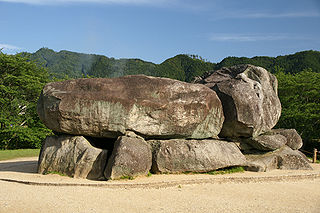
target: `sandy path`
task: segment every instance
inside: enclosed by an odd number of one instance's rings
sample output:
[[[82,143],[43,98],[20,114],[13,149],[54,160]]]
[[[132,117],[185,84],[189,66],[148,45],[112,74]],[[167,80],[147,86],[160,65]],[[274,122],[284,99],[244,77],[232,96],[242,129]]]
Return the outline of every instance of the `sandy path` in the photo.
[[[156,189],[113,189],[94,187],[63,187],[41,186],[31,186],[12,183],[0,182],[0,199],[1,213],[26,212],[59,212],[63,213],[78,212],[123,212],[127,213],[132,212],[315,212],[320,212],[320,179],[313,181],[285,182],[272,183],[222,184],[212,184],[190,185],[179,187]]]
[[[135,212],[315,212],[320,212],[320,178],[312,180],[297,180],[293,181],[246,183],[228,183],[218,184],[210,183],[185,185],[156,189],[158,188],[125,188],[121,187],[115,188],[102,187],[72,186],[36,186],[0,181],[0,213],[23,212],[29,213],[38,212],[60,212],[64,213],[77,212],[124,212],[128,213]],[[0,162],[0,178],[7,177],[29,180],[33,179],[40,182],[45,180],[53,182],[68,182],[79,181],[85,183],[94,183],[86,180],[75,180],[71,178],[54,175],[42,176],[34,173],[33,158],[26,161],[20,161],[20,170],[16,161],[16,169],[9,169],[9,162]],[[120,181],[114,183],[136,183],[158,181],[164,179],[182,180],[186,179],[213,178],[209,175],[195,175],[157,176],[155,175],[150,178],[138,178],[133,181]],[[257,173],[246,173],[237,175],[245,176],[253,176]],[[288,174],[293,171],[287,171]]]

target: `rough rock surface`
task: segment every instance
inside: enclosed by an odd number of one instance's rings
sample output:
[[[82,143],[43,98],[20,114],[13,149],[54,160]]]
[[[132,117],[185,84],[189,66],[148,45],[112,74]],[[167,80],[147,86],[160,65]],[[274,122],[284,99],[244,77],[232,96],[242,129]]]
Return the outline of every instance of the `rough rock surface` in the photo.
[[[216,91],[223,105],[225,120],[220,136],[229,138],[246,137],[255,137],[263,133],[271,130],[276,124],[279,119],[281,112],[281,105],[277,93],[277,89],[278,83],[276,77],[263,68],[250,65],[238,65],[228,68],[223,68],[212,73],[208,73],[201,77],[196,78],[194,82],[203,84]]]
[[[70,176],[77,178],[97,179],[105,179],[103,173],[107,160],[107,150],[99,149],[92,146],[84,137],[80,136],[72,136],[63,135],[59,136],[50,136],[46,138],[43,144],[39,158],[38,167],[38,173],[44,174],[48,172],[58,172]]]
[[[312,170],[312,168],[309,164],[308,160],[305,156],[304,154],[297,150],[293,150],[287,146],[285,146],[280,149],[273,152],[269,152],[262,154],[258,154],[260,153],[254,154],[246,155],[247,161],[248,161],[247,170],[252,171],[260,172],[269,171],[274,169],[297,170]]]
[[[76,135],[85,135],[95,137],[103,137],[116,138],[119,136],[124,135],[126,131],[132,131],[145,138],[195,138],[199,139],[204,138],[217,137],[222,127],[224,119],[222,107],[220,100],[215,92],[204,86],[199,84],[192,84],[165,78],[150,77],[142,75],[138,75],[109,79],[80,79],[50,83],[45,86],[39,98],[37,110],[40,118],[48,128],[58,132]]]
[[[251,171],[266,171],[274,169],[311,169],[307,158],[298,150],[302,145],[302,139],[294,129],[272,129],[280,118],[281,107],[277,92],[277,79],[263,68],[250,65],[239,65],[209,73],[197,78],[192,84],[170,79],[139,75],[108,79],[80,79],[50,83],[45,86],[39,98],[37,109],[40,118],[46,126],[57,133],[69,134],[49,137],[44,141],[39,157],[38,172],[43,174],[52,171],[79,178],[98,179],[118,179],[122,177],[133,177],[147,175],[150,170],[155,173],[205,172],[233,166],[244,166]],[[218,140],[218,135],[229,141]]]
[[[286,145],[290,147],[291,149],[296,150],[300,149],[303,145],[303,142],[301,137],[297,132],[295,129],[273,129],[270,134],[279,134],[285,137],[287,141],[286,144]]]
[[[152,172],[157,173],[168,173],[191,172],[206,172],[215,170],[221,168],[245,165],[246,163],[246,159],[239,149],[234,143],[220,140],[193,140],[174,139],[170,140],[155,140],[147,141],[152,145],[153,153],[153,159]]]
[[[143,175],[147,175],[150,170],[152,162],[152,157],[151,146],[141,138],[133,137],[122,136],[115,142],[113,151],[111,156],[108,162],[105,172],[105,177],[108,179],[118,179],[122,177],[128,176],[133,177]]]
[[[282,147],[287,143],[287,140],[285,136],[278,134],[271,135],[266,134],[255,137],[256,138],[240,139],[241,140],[250,145],[254,148],[258,150],[267,151],[273,151]]]

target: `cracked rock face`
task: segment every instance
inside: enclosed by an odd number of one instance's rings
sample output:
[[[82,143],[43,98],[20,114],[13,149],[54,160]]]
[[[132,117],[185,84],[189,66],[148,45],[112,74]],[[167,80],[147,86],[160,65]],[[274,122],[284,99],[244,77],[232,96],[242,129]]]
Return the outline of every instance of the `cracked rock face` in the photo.
[[[152,172],[157,173],[167,173],[192,172],[207,172],[222,168],[236,166],[246,165],[246,159],[235,143],[219,140],[194,140],[173,139],[169,140],[153,140],[147,141],[151,144],[153,152],[153,159]]]
[[[249,144],[253,147],[258,150],[267,151],[273,151],[282,147],[287,143],[287,141],[286,137],[279,134],[270,135],[266,134],[253,138],[243,139],[241,140],[245,141],[248,145]]]
[[[281,107],[277,92],[277,78],[263,68],[250,65],[240,65],[228,68],[224,68],[197,78],[192,84],[170,79],[137,75],[108,79],[79,79],[50,83],[45,86],[40,96],[37,107],[39,117],[46,126],[59,134],[47,137],[43,144],[39,158],[38,172],[43,174],[52,171],[79,178],[97,179],[115,179],[148,175],[149,170],[156,173],[206,172],[228,167],[242,166],[252,171],[266,171],[274,169],[312,169],[304,155],[297,150],[302,147],[302,139],[294,129],[272,129],[280,118]],[[221,141],[217,136],[227,138]]]
[[[245,155],[248,161],[247,170],[251,171],[262,172],[269,171],[274,169],[293,170],[312,170],[312,168],[309,164],[307,157],[304,154],[297,150],[292,150],[289,146],[284,146],[279,149],[272,152],[268,152],[263,154],[259,153],[260,154],[253,154]]]
[[[295,129],[272,129],[272,130],[268,132],[254,138],[240,138],[236,139],[241,143],[239,145],[242,151],[248,151],[253,148],[261,151],[272,151],[280,148],[286,145],[287,146],[294,150],[298,150],[302,147],[303,143],[302,139]]]
[[[277,93],[277,87],[278,83],[276,77],[263,68],[250,65],[239,65],[228,68],[223,68],[219,70],[200,78],[197,78],[193,83],[201,83],[216,91],[223,105],[225,120],[222,130],[219,136],[228,138],[247,137],[255,137],[260,135],[265,132],[270,131],[275,126],[279,119],[281,112],[281,105]]]
[[[106,165],[107,159],[108,150],[100,149],[94,147],[90,144],[88,140],[82,136],[77,136],[61,135],[59,136],[50,136],[46,138],[42,146],[41,151],[39,158],[38,165],[38,173],[44,174],[48,172],[57,172],[69,176],[77,178],[84,178],[97,180],[101,179],[105,179],[103,172]]]
[[[114,144],[114,148],[111,156],[107,164],[107,166],[104,172],[106,179],[118,179],[125,176],[128,177],[133,177],[147,175],[151,167],[152,161],[152,157],[151,146],[141,138],[124,136],[120,136]]]
[[[301,137],[297,132],[295,129],[273,129],[270,134],[279,134],[285,137],[286,139],[286,145],[290,147],[291,149],[296,150],[300,149],[303,145],[303,142]]]
[[[37,110],[40,118],[47,127],[57,132],[65,133],[75,135],[83,135],[97,137],[117,138],[118,136],[125,135],[125,131],[131,131],[145,138],[194,138],[198,139],[207,138],[215,138],[221,130],[224,119],[222,105],[220,100],[215,92],[203,85],[197,84],[192,84],[165,78],[159,78],[139,75],[108,79],[80,79],[50,83],[45,86],[39,98]]]

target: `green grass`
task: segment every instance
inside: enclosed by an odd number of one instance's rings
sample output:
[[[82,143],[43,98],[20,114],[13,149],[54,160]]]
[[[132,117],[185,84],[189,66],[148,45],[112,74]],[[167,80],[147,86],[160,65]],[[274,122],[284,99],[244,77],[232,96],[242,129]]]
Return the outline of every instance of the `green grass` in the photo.
[[[62,176],[68,176],[64,174],[56,171],[49,171],[44,174],[45,175],[52,174],[56,174]]]
[[[182,172],[185,174],[204,174],[215,175],[219,175],[235,173],[240,173],[245,171],[243,167],[231,167],[229,168],[225,168],[217,170],[206,172]]]
[[[0,161],[4,160],[8,160],[17,158],[26,157],[35,157],[39,156],[40,149],[20,149],[16,150],[0,150]]]
[[[205,174],[216,175],[230,174],[233,173],[240,173],[245,171],[243,167],[232,167],[230,168],[229,168],[218,170],[208,172]]]
[[[125,175],[119,178],[123,180],[125,179],[129,180],[133,180],[135,178],[133,176]]]
[[[307,156],[307,157],[310,161],[311,163],[313,161],[313,157],[311,157]],[[319,157],[317,155],[317,159],[315,163],[320,163]]]

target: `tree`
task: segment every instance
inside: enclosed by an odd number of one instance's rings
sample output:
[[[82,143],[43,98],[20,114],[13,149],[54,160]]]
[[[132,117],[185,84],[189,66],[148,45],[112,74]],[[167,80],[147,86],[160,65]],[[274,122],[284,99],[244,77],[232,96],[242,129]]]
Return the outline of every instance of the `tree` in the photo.
[[[311,149],[316,147],[320,150],[320,73],[313,72],[310,68],[296,74],[285,74],[279,67],[276,75],[279,82],[279,96],[282,106],[282,114],[276,127],[283,128],[294,128],[300,133],[304,141],[304,147],[307,149]]]
[[[0,132],[0,149],[34,148],[40,148],[42,140],[49,134],[52,133],[40,121],[36,112],[36,106],[39,95],[43,87],[48,81],[49,77],[46,69],[40,67],[27,58],[20,55],[8,55],[0,52]]]

